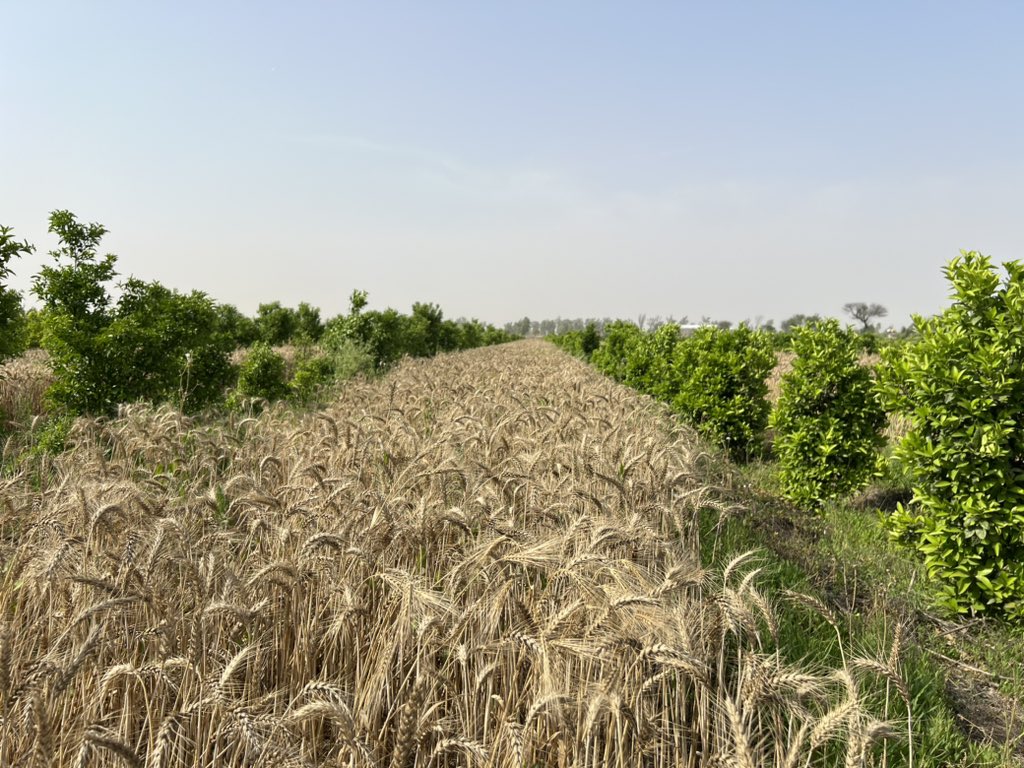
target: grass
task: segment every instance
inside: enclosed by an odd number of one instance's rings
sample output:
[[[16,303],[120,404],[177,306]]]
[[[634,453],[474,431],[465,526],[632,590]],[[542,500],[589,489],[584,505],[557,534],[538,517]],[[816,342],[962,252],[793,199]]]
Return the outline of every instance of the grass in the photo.
[[[899,477],[888,477],[855,498],[828,505],[817,517],[794,508],[781,499],[772,462],[758,462],[737,468],[733,481],[735,497],[746,508],[743,514],[729,516],[720,527],[719,558],[757,546],[763,552],[765,580],[774,587],[796,589],[818,597],[830,609],[853,646],[876,652],[890,642],[894,626],[902,626],[907,635],[903,672],[911,691],[915,722],[915,764],[921,766],[1001,766],[1021,763],[1024,689],[1021,662],[1024,657],[1024,636],[1019,629],[991,619],[973,621],[949,615],[935,605],[924,570],[913,554],[890,540],[882,529],[880,507],[906,497],[907,490]],[[790,607],[782,609],[780,623],[787,630],[780,646],[790,656],[833,664],[838,651],[831,625],[804,621]],[[906,751],[897,751],[890,757],[905,761]]]

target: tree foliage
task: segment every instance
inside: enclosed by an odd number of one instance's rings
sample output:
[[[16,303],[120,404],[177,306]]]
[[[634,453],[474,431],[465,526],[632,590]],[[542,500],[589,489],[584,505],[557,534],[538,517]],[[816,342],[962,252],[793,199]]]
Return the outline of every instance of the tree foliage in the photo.
[[[881,318],[887,316],[888,311],[883,305],[875,303],[854,302],[843,305],[843,311],[862,324],[861,332],[867,332],[872,330],[872,321],[876,318]]]
[[[260,331],[259,327],[254,319],[244,314],[233,305],[217,303],[216,308],[220,332],[230,339],[236,348],[248,347],[260,338]]]
[[[259,340],[270,346],[277,346],[287,344],[295,334],[298,329],[298,318],[295,310],[284,306],[278,301],[259,304],[256,319],[256,324],[259,331]]]
[[[855,333],[841,329],[838,320],[832,320],[795,327],[792,343],[796,355],[792,370],[783,377],[779,402],[770,420],[775,431],[774,450],[779,462],[781,483],[786,497],[798,504],[817,509],[826,501],[863,487],[876,464],[879,450],[885,442],[881,432],[885,424],[885,416],[875,391],[870,370],[858,362],[860,347]]]
[[[33,291],[43,303],[40,321],[42,328],[42,346],[49,352],[55,381],[48,395],[54,404],[73,413],[103,414],[112,412],[120,402],[173,400],[190,411],[217,401],[233,376],[228,360],[233,344],[221,331],[217,311],[211,299],[198,292],[184,295],[160,285],[129,278],[124,284],[121,299],[115,303],[108,286],[116,276],[116,256],[97,254],[106,229],[98,223],[82,224],[70,211],[60,210],[51,213],[49,231],[58,237],[58,247],[50,253],[56,264],[44,266],[34,280]]]
[[[673,373],[679,383],[677,393],[671,400],[672,407],[706,436],[721,442],[733,458],[739,460],[760,452],[762,439],[768,420],[770,406],[767,400],[767,378],[776,361],[770,336],[741,324],[736,330],[725,330],[715,327],[700,328],[676,346],[673,364]]]
[[[331,357],[323,355],[314,355],[300,361],[294,374],[288,384],[289,395],[292,400],[304,406],[308,406],[314,403],[327,388],[335,374],[335,368]]]
[[[595,322],[589,322],[583,330],[576,329],[550,335],[548,339],[571,354],[588,361],[596,350],[600,347],[602,339]]]
[[[789,333],[802,326],[821,322],[822,318],[817,314],[805,314],[799,313],[786,318],[781,323],[780,330],[784,333]]]
[[[81,223],[71,211],[57,210],[50,215],[49,230],[59,240],[50,262],[34,277],[33,290],[43,306],[30,312],[30,333],[22,332],[20,297],[0,284],[0,357],[19,351],[26,337],[48,350],[55,380],[48,394],[51,403],[66,414],[109,414],[122,402],[171,400],[192,411],[220,401],[236,376],[229,357],[236,348],[261,343],[249,355],[235,394],[275,399],[291,394],[297,401],[312,402],[330,376],[348,377],[369,370],[382,371],[405,355],[420,356],[512,340],[513,336],[477,321],[447,321],[437,304],[415,303],[409,316],[390,309],[378,312],[366,311],[367,293],[355,290],[349,315],[334,319],[326,328],[318,309],[303,301],[295,310],[276,302],[261,304],[256,318],[248,318],[232,305],[218,305],[201,292],[182,294],[156,283],[129,278],[120,284],[119,298],[113,291],[117,257],[99,252],[107,229],[99,223]],[[290,385],[279,374],[275,356],[268,354],[269,345],[293,342],[308,345],[322,341],[323,353],[304,360]],[[32,251],[30,244],[17,242],[8,227],[0,227],[0,282],[10,276],[9,260]]]
[[[289,392],[285,360],[264,341],[260,341],[253,344],[239,368],[237,394],[243,397],[263,399],[269,401],[279,400],[287,396]]]
[[[320,316],[320,310],[306,302],[301,302],[295,311],[295,330],[292,338],[309,343],[315,343],[319,341],[324,331],[324,325]]]
[[[393,309],[367,311],[368,297],[366,291],[354,291],[350,299],[350,310],[348,314],[334,318],[327,324],[321,340],[322,346],[331,351],[346,350],[350,358],[353,347],[368,354],[372,360],[374,370],[383,371],[405,356],[419,357],[511,341],[516,336],[474,320],[446,321],[440,306],[428,303],[414,303],[411,314],[405,315]]]
[[[590,359],[595,367],[615,379],[668,404],[707,437],[723,444],[734,458],[741,459],[759,450],[770,407],[766,399],[767,390],[766,379],[775,362],[770,334],[753,330],[743,324],[733,331],[713,326],[702,327],[688,337],[682,336],[679,325],[667,322],[648,334],[630,322],[614,322],[605,326],[605,338]]]
[[[214,302],[200,291],[182,294],[157,283],[130,278],[122,284],[122,294],[101,337],[100,347],[107,370],[109,397],[114,404],[142,399],[152,401],[171,400],[186,410],[194,410],[220,401],[234,376],[229,357],[235,346],[234,342],[219,326],[220,315]]]
[[[596,368],[617,381],[625,382],[630,359],[634,356],[636,348],[643,338],[643,332],[636,324],[626,321],[617,321],[606,325],[605,330],[605,335],[600,347],[591,355],[591,362]]]
[[[912,479],[913,504],[899,507],[887,522],[894,535],[912,544],[923,556],[930,576],[941,583],[947,604],[961,612],[997,610],[1024,620],[1024,351],[1024,263],[1006,262],[1003,279],[989,258],[976,252],[963,252],[944,269],[953,290],[953,304],[934,318],[915,317],[918,340],[885,350],[879,381],[885,405],[905,415],[913,426],[895,451]]]
[[[25,323],[20,294],[6,285],[7,281],[14,273],[10,263],[13,259],[33,253],[35,248],[26,241],[18,242],[14,237],[12,228],[0,225],[0,362],[21,352],[24,347],[24,327]]]
[[[409,338],[407,342],[407,352],[413,356],[420,357],[433,356],[450,345],[443,343],[444,318],[443,312],[437,304],[417,302],[413,306],[407,329]]]

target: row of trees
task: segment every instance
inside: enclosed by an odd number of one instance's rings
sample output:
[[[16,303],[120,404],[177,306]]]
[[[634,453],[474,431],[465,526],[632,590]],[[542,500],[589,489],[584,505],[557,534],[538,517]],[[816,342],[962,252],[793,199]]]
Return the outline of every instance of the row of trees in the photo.
[[[589,326],[594,326],[600,333],[614,322],[610,317],[558,317],[541,321],[533,321],[528,317],[524,317],[505,325],[505,330],[520,336],[550,336],[585,330]],[[882,305],[858,301],[843,305],[843,311],[860,324],[860,333],[878,333],[882,330],[875,321],[888,315],[890,311]],[[730,321],[715,321],[710,317],[701,317],[700,322],[691,324],[686,314],[678,319],[674,316],[650,315],[642,314],[637,319],[636,326],[642,331],[654,331],[665,326],[713,326],[726,330],[733,327]],[[820,314],[795,314],[784,319],[777,330],[773,321],[758,317],[755,321],[739,324],[770,333],[790,334],[797,328],[822,321]],[[893,333],[898,336],[908,334],[910,328]]]
[[[676,323],[663,325],[653,332],[641,330],[635,323],[619,321],[606,326],[602,339],[593,324],[583,331],[574,331],[551,338],[562,347],[589,360],[600,370],[615,379],[667,403],[704,435],[725,445],[734,458],[742,458],[758,452],[768,416],[766,379],[776,361],[770,335],[743,325],[734,330],[705,325],[685,337]]]
[[[179,293],[160,284],[130,277],[121,282],[116,298],[111,288],[118,276],[114,254],[101,255],[100,244],[107,231],[101,224],[80,222],[71,211],[57,210],[50,215],[49,230],[59,241],[50,254],[54,260],[34,276],[32,290],[42,306],[23,314],[20,295],[7,286],[12,260],[35,250],[28,242],[19,242],[9,227],[0,227],[0,355],[10,357],[27,344],[37,343],[49,353],[55,382],[48,396],[54,408],[65,413],[108,414],[119,404],[139,400],[172,401],[191,412],[222,401],[228,389],[239,383],[244,394],[265,394],[255,383],[246,392],[247,380],[259,382],[268,363],[240,375],[230,359],[236,348],[259,344],[262,348],[289,342],[322,345],[321,362],[304,367],[307,386],[314,370],[324,379],[339,373],[379,372],[405,355],[422,356],[509,340],[510,335],[477,321],[448,321],[436,304],[416,304],[409,316],[390,310],[368,313],[366,292],[354,292],[351,313],[323,323],[319,310],[305,303],[293,310],[276,302],[260,305],[257,317],[249,318],[230,305],[219,304],[202,292]],[[268,360],[263,351],[254,360]]]
[[[911,428],[892,453],[912,483],[913,499],[885,519],[890,534],[918,551],[950,608],[963,612],[995,611],[1024,622],[1024,263],[1005,263],[1003,277],[988,257],[967,251],[948,265],[944,272],[953,289],[953,304],[936,318],[914,317],[914,339],[884,348],[881,363],[873,369],[860,364],[860,336],[831,319],[800,324],[793,332],[794,365],[782,380],[779,402],[769,417],[765,379],[775,360],[767,334],[741,326],[738,330],[703,329],[687,340],[669,325],[647,334],[631,323],[611,324],[589,356],[594,365],[618,380],[667,402],[707,436],[722,442],[736,459],[748,455],[770,425],[783,493],[794,502],[812,508],[861,488],[881,465],[887,412],[905,417]],[[581,331],[557,337],[557,342],[583,356]]]

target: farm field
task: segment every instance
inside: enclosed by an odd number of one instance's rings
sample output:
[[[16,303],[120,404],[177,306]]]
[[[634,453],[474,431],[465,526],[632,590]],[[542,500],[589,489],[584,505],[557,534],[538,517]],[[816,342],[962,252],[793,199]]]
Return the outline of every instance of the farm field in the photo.
[[[915,726],[906,718],[898,627],[878,654],[848,652],[842,665],[798,664],[776,645],[780,600],[808,604],[807,626],[817,626],[815,597],[764,593],[753,554],[711,567],[700,523],[731,511],[707,481],[715,460],[668,412],[543,342],[531,341],[406,363],[381,380],[349,383],[329,409],[308,415],[281,409],[208,426],[170,410],[137,407],[114,421],[77,421],[70,449],[36,472],[6,479],[0,516],[0,607],[0,765],[565,765],[816,765],[897,760],[898,746],[880,743]]]
[[[1024,768],[1024,230],[1013,204],[1020,190],[1020,91],[1024,5],[767,3],[509,4],[262,3],[88,4],[39,1],[5,5],[4,132],[0,216],[0,768]]]

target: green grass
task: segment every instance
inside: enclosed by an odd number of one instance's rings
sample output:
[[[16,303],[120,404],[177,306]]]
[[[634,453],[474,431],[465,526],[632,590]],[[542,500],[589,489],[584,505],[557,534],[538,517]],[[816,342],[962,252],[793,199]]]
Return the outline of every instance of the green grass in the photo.
[[[900,669],[910,689],[913,717],[913,765],[918,766],[1010,766],[1021,744],[1003,735],[1000,742],[969,736],[953,702],[961,701],[961,713],[981,719],[1010,712],[1024,697],[1024,633],[996,620],[973,621],[950,615],[935,605],[924,571],[914,554],[891,541],[883,530],[879,508],[905,492],[900,478],[888,477],[854,500],[829,505],[818,516],[793,508],[780,498],[774,463],[758,462],[739,467],[732,479],[732,492],[745,511],[732,514],[717,526],[718,518],[708,520],[704,539],[710,557],[720,564],[749,549],[758,549],[764,592],[781,595],[785,590],[810,594],[830,608],[836,626],[801,604],[787,601],[779,603],[779,646],[788,661],[835,666],[860,656],[886,657],[898,626],[907,627]],[[871,696],[873,714],[901,721],[906,712],[895,691],[880,678]],[[891,766],[910,764],[906,739],[888,745],[884,763]],[[990,711],[964,711],[963,702],[977,706],[980,690],[991,699]]]

